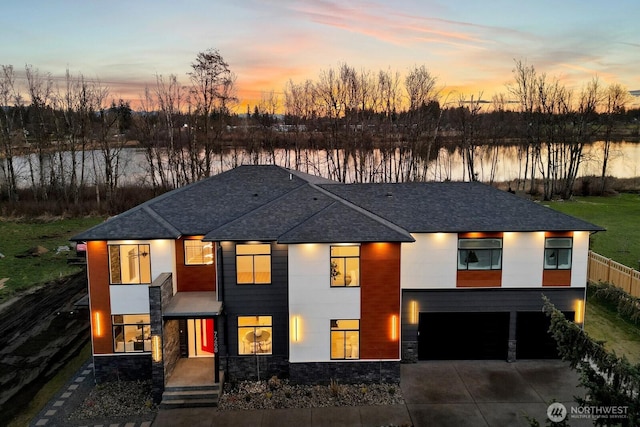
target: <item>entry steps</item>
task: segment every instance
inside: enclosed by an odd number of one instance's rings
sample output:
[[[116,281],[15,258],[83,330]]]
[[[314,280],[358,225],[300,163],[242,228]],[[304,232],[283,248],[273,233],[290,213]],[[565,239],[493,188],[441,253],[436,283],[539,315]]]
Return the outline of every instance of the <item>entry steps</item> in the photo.
[[[160,408],[165,409],[184,408],[207,407],[217,407],[219,397],[221,393],[221,384],[215,384],[213,385],[191,386],[182,386],[166,387],[163,393]]]

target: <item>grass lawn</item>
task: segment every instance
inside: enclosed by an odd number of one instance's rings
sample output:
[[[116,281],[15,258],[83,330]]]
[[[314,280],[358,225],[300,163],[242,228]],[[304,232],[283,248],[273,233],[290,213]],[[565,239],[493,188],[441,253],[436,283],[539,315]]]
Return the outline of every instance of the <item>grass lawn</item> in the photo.
[[[12,220],[0,219],[0,252],[5,256],[0,258],[0,283],[5,284],[0,291],[0,302],[17,291],[77,272],[80,267],[67,265],[67,258],[75,256],[75,252],[56,254],[56,249],[60,246],[70,245],[69,238],[78,233],[103,221],[103,218],[91,217],[87,218],[59,219],[61,218],[46,219]],[[38,245],[44,247],[49,251],[36,257],[29,256],[20,258],[15,256],[24,254],[31,248]]]
[[[586,305],[586,311],[584,325],[585,330],[591,338],[600,341],[605,341],[605,349],[616,352],[616,355],[620,357],[624,355],[630,362],[636,364],[640,363],[640,330],[635,326],[625,321],[619,317],[617,313],[598,303],[588,301]]]
[[[544,204],[554,209],[585,220],[605,228],[607,232],[599,232],[591,236],[591,249],[595,252],[637,270],[639,266],[640,256],[640,194],[621,194],[616,196],[606,197],[575,197],[573,201],[555,202],[545,202]]]

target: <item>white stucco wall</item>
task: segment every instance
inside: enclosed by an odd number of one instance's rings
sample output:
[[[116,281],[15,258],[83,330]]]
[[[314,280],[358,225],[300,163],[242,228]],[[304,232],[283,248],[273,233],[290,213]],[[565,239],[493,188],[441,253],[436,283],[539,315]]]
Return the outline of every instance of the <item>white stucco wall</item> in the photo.
[[[406,289],[456,288],[457,260],[457,233],[432,233],[430,234],[412,234],[416,241],[412,243],[403,243],[401,255],[401,288]]]
[[[330,319],[360,319],[360,287],[330,287],[330,245],[324,244],[301,244],[288,246],[289,264],[289,292],[290,336],[290,352],[289,359],[291,363],[304,362],[330,361]],[[297,321],[299,342],[294,341],[293,329]]]
[[[111,313],[112,315],[121,314],[145,314],[150,312],[148,291],[149,293],[149,287],[146,285],[130,285],[110,285],[110,295]]]
[[[544,262],[544,252],[545,232],[539,232],[519,233],[515,232],[506,232],[503,236],[502,282],[502,287],[507,288],[532,287],[542,286]]]
[[[457,249],[458,235],[454,233],[433,233],[431,234],[413,234],[416,242],[402,244],[401,263],[401,288],[406,289],[450,289],[456,287],[457,264]],[[521,288],[542,287],[544,264],[544,252],[545,232],[505,232],[503,236],[502,288]],[[575,232],[573,239],[573,253],[571,286],[584,287],[586,283],[589,232]]]
[[[588,254],[589,248],[589,232],[582,231],[580,232],[574,232],[573,240],[572,265],[571,287],[586,287],[587,279]]]

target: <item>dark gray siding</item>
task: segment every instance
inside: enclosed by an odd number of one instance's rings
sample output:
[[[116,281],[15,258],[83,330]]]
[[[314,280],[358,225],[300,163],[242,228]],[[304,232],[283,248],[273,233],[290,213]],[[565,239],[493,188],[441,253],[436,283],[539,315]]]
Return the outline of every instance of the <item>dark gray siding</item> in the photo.
[[[418,305],[418,312],[507,312],[511,314],[510,320],[509,345],[515,347],[510,352],[509,359],[515,358],[516,312],[541,312],[543,305],[542,295],[547,296],[557,309],[566,312],[574,312],[576,300],[583,300],[585,296],[585,288],[532,288],[514,289],[497,288],[493,289],[457,289],[419,290],[403,289],[402,294],[402,347],[403,359],[413,361],[417,359],[418,322],[412,323],[411,302],[415,301]]]
[[[272,355],[288,358],[288,339],[289,335],[288,310],[288,249],[286,245],[271,243],[271,284],[247,284],[237,285],[236,277],[235,242],[222,242],[222,281],[226,322],[226,336],[224,349],[229,356],[238,356],[238,316],[244,316],[259,315],[272,316]]]

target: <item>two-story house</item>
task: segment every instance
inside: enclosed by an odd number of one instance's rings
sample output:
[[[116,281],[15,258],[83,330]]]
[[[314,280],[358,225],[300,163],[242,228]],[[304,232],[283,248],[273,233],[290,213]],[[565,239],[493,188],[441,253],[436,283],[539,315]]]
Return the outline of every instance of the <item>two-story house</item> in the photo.
[[[505,359],[555,357],[555,349],[546,332],[547,321],[541,312],[543,294],[578,324],[583,320],[589,235],[602,228],[480,183],[344,184],[274,166],[243,166],[159,196],[74,237],[75,241],[86,241],[94,369],[98,382],[114,377],[152,378],[158,396],[181,360],[206,359],[214,382],[220,382],[220,371],[231,381],[278,375],[299,383],[328,382],[332,377],[345,381],[400,381],[400,360],[437,359]]]

